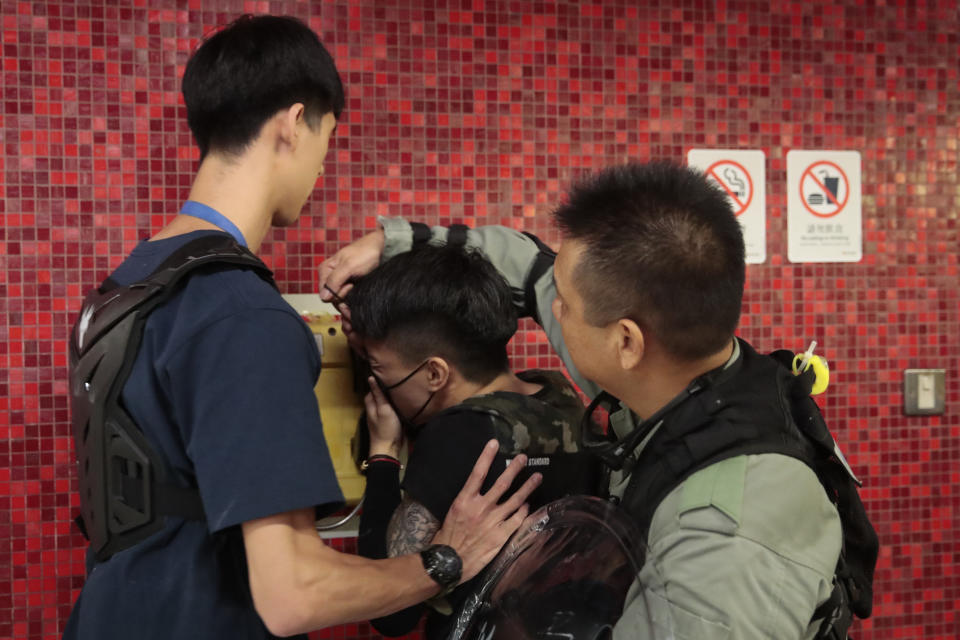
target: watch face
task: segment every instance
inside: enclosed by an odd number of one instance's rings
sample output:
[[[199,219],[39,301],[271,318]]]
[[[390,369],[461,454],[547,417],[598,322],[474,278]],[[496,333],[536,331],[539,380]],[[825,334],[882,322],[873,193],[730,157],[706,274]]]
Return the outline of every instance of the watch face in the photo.
[[[427,574],[439,584],[444,587],[455,586],[459,581],[461,576],[462,562],[455,550],[446,545],[433,545],[421,552],[422,561]]]

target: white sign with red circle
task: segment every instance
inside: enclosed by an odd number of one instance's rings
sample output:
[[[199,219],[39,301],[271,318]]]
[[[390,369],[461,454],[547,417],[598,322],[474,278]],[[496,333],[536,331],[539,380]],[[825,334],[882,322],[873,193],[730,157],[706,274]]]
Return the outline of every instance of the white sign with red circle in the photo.
[[[746,253],[746,262],[753,264],[764,263],[766,256],[765,161],[764,151],[757,150],[706,149],[691,149],[687,155],[688,165],[704,172],[708,178],[716,182],[727,193],[732,209],[736,214],[743,230]]]
[[[788,258],[792,262],[858,262],[862,257],[861,156],[857,151],[834,151],[792,150],[787,155]]]

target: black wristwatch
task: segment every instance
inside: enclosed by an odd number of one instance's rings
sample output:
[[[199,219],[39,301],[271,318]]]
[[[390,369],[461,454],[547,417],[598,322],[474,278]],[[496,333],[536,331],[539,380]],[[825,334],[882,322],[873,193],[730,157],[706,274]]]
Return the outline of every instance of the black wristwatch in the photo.
[[[427,574],[443,588],[436,597],[443,596],[451,592],[458,584],[461,578],[462,560],[452,547],[441,544],[434,544],[420,552],[422,562]]]

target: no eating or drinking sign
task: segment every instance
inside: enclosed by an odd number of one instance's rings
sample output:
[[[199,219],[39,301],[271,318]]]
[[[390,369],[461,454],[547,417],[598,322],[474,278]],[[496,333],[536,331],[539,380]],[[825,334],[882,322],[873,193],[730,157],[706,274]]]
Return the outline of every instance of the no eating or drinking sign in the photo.
[[[791,262],[858,262],[862,256],[861,158],[857,151],[810,150],[792,150],[787,155],[787,189],[788,257]]]

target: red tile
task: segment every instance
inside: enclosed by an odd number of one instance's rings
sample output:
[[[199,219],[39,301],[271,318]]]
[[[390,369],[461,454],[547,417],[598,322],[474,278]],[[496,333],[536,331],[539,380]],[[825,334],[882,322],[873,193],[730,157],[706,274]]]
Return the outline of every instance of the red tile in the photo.
[[[0,498],[0,568],[0,638],[58,638],[83,577],[83,542],[70,523],[77,506],[66,398],[66,336],[84,291],[105,276],[135,244],[173,216],[187,192],[197,158],[178,97],[179,73],[202,34],[244,12],[292,13],[308,21],[332,50],[347,85],[348,102],[323,181],[296,228],[274,231],[261,251],[287,292],[313,292],[319,260],[373,228],[376,215],[405,215],[430,223],[507,224],[559,241],[547,215],[571,180],[587,171],[631,159],[683,159],[691,147],[763,148],[767,157],[768,261],[749,267],[741,334],[763,349],[801,348],[815,338],[834,371],[834,383],[821,405],[854,466],[866,480],[863,494],[884,545],[877,573],[875,617],[856,628],[857,638],[955,638],[960,604],[960,419],[960,388],[954,367],[960,344],[957,201],[960,88],[960,15],[953,0],[875,3],[829,0],[812,3],[686,0],[672,3],[592,2],[483,3],[475,0],[300,3],[293,0],[224,0],[204,10],[209,3],[131,2],[121,8],[62,1],[3,3],[0,7],[0,105]],[[786,254],[785,154],[801,148],[855,149],[863,154],[864,260],[857,264],[790,264]],[[901,370],[910,367],[947,368],[947,414],[925,418],[901,416]],[[520,368],[561,366],[538,331],[526,321],[512,344],[513,362]],[[313,638],[376,638],[365,623],[314,633]],[[353,540],[334,543],[352,552]]]

